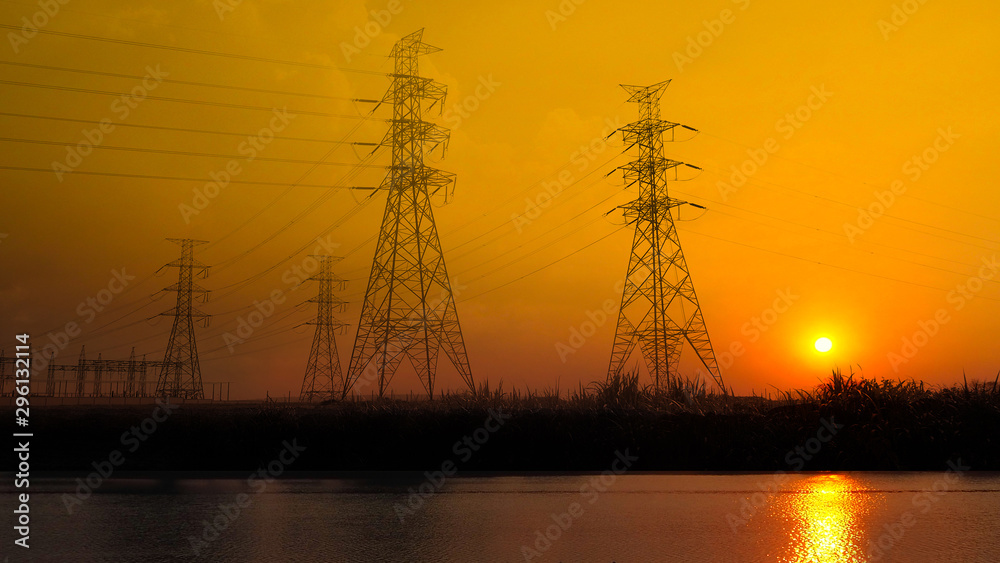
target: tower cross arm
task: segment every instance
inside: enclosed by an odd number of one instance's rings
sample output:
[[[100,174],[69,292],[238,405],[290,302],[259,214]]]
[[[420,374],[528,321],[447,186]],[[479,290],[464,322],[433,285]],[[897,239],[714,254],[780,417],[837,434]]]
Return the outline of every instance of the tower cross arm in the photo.
[[[180,291],[189,291],[192,293],[209,293],[212,291],[196,284],[193,284],[190,288],[186,288],[182,287],[180,283],[175,283],[164,288],[163,291],[171,291],[175,292]]]
[[[626,144],[634,143],[650,135],[656,135],[671,131],[678,127],[684,127],[688,129],[693,129],[678,123],[655,118],[648,118],[626,124],[619,129],[623,134],[623,139]]]

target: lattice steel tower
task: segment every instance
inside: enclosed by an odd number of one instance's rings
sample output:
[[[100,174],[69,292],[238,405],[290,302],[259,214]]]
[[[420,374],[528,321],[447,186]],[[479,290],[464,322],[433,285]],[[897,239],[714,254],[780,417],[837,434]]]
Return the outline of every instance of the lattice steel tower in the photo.
[[[163,289],[177,293],[176,307],[160,314],[160,316],[174,316],[174,321],[164,359],[164,364],[159,375],[156,392],[158,396],[189,398],[205,398],[196,343],[194,326],[196,317],[206,324],[210,316],[194,308],[194,297],[197,293],[204,302],[209,292],[194,282],[196,270],[200,277],[207,275],[208,267],[194,258],[194,247],[208,242],[189,239],[166,239],[181,246],[181,257],[163,267],[177,267],[179,271],[178,283]]]
[[[449,138],[449,130],[422,120],[424,103],[443,105],[447,87],[430,79],[418,76],[418,57],[441,50],[423,43],[421,30],[402,38],[394,47],[391,54],[395,61],[392,84],[382,101],[393,105],[391,128],[382,142],[392,147],[392,166],[381,187],[389,192],[344,391],[345,397],[360,379],[366,384],[377,380],[379,395],[383,395],[402,358],[408,357],[425,389],[432,399],[439,352],[442,348],[470,389],[475,388],[431,204],[431,195],[447,195],[455,175],[424,165],[424,155],[440,145],[444,148]]]
[[[332,266],[342,258],[327,256],[313,256],[319,263],[319,271],[308,279],[319,281],[318,296],[308,301],[317,303],[317,315],[315,321],[306,324],[314,324],[316,328],[300,394],[300,401],[331,400],[342,397],[344,386],[343,372],[335,339],[335,332],[346,325],[333,317],[334,310],[343,311],[346,303],[334,295],[334,286],[342,290],[347,282],[333,273]]]
[[[627,187],[638,183],[638,198],[621,207],[627,220],[636,224],[608,377],[621,373],[637,343],[657,388],[666,385],[677,373],[683,342],[689,343],[720,388],[725,388],[674,223],[671,209],[688,203],[667,196],[667,174],[678,180],[678,167],[685,163],[663,157],[664,134],[670,132],[673,141],[675,128],[681,125],[660,119],[659,101],[670,80],[646,87],[621,85],[629,94],[629,101],[639,105],[639,120],[621,127],[626,147],[638,146],[639,158],[621,167]]]

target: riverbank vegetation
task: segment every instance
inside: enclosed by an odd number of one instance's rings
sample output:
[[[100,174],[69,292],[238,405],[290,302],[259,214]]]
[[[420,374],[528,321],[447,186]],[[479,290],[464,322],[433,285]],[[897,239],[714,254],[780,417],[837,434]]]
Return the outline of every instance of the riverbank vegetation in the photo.
[[[476,394],[446,394],[432,401],[392,398],[319,404],[285,403],[182,405],[132,450],[134,440],[123,446],[122,436],[151,416],[151,406],[107,407],[47,407],[33,420],[38,447],[31,450],[39,471],[86,472],[116,449],[124,455],[120,471],[252,471],[274,459],[287,439],[307,448],[291,471],[425,471],[452,459],[460,471],[603,471],[620,451],[639,456],[634,471],[945,470],[949,461],[959,460],[977,470],[1000,470],[1000,379],[935,388],[915,381],[870,379],[836,372],[814,388],[745,397],[710,392],[702,380],[674,380],[659,390],[628,374],[571,390],[547,389],[540,391],[482,387]]]

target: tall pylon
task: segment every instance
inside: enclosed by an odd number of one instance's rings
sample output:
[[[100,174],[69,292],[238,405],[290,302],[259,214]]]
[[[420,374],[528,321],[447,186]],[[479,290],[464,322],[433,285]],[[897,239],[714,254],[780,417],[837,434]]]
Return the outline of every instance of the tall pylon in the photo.
[[[164,358],[164,364],[159,374],[156,392],[157,396],[197,399],[205,398],[197,349],[195,333],[195,319],[199,319],[206,324],[210,316],[194,308],[194,300],[196,293],[205,302],[210,291],[194,283],[196,272],[201,277],[206,276],[209,267],[194,258],[194,247],[208,242],[191,239],[166,239],[181,246],[181,257],[163,267],[177,267],[179,271],[178,283],[163,289],[178,293],[175,307],[160,314],[160,316],[174,316],[174,321]]]
[[[454,175],[424,165],[424,155],[438,146],[446,147],[450,134],[447,129],[422,120],[424,104],[443,106],[447,91],[444,85],[418,75],[418,57],[441,50],[421,42],[423,29],[402,38],[394,45],[391,54],[395,61],[392,84],[382,101],[393,106],[392,126],[381,144],[392,144],[392,165],[381,187],[389,192],[344,390],[345,397],[361,378],[364,384],[377,382],[379,395],[383,396],[403,357],[408,357],[428,395],[432,399],[439,352],[442,348],[470,389],[475,388],[431,204],[431,196],[442,195],[447,199]]]
[[[638,198],[621,207],[627,220],[636,224],[608,376],[620,374],[637,343],[657,388],[664,386],[677,374],[681,351],[685,342],[689,343],[718,386],[725,392],[725,387],[674,223],[672,209],[689,203],[668,197],[667,176],[679,179],[678,168],[687,164],[663,157],[664,134],[670,132],[672,142],[676,127],[692,128],[660,119],[660,99],[670,80],[644,87],[621,85],[629,94],[628,101],[639,105],[639,120],[621,127],[626,147],[638,146],[639,158],[621,167],[627,186],[638,184]]]
[[[335,275],[332,269],[333,264],[340,261],[340,257],[317,255],[312,257],[317,260],[319,267],[317,273],[308,279],[320,282],[317,297],[308,301],[317,303],[317,315],[315,321],[306,324],[314,324],[316,327],[300,394],[300,401],[331,400],[341,398],[344,387],[344,381],[341,363],[335,339],[335,332],[347,325],[334,318],[333,313],[335,309],[343,311],[346,303],[334,295],[334,286],[342,290],[346,284],[345,280]]]

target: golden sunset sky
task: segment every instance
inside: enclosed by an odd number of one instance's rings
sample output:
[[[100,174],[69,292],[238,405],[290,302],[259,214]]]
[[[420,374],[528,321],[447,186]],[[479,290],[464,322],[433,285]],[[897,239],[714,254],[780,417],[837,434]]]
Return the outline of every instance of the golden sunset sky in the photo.
[[[781,1],[642,2],[264,1],[53,2],[48,15],[35,2],[0,1],[2,128],[0,246],[0,339],[29,331],[38,350],[74,321],[83,332],[66,343],[56,362],[74,363],[85,343],[89,358],[127,358],[129,350],[161,360],[172,319],[142,320],[171,307],[173,296],[147,297],[177,280],[175,269],[156,270],[178,256],[168,237],[205,239],[197,257],[214,268],[201,284],[215,293],[200,309],[216,316],[198,334],[204,380],[233,382],[234,399],[298,393],[312,336],[311,319],[314,283],[291,290],[293,278],[321,241],[345,258],[334,269],[349,282],[340,295],[351,304],[337,317],[350,325],[337,341],[343,365],[348,364],[386,195],[327,186],[379,186],[390,157],[382,150],[367,168],[351,168],[373,148],[340,142],[381,142],[391,110],[351,99],[381,99],[387,87],[392,43],[422,27],[425,41],[444,50],[421,58],[421,73],[449,86],[444,112],[424,116],[453,130],[447,153],[429,164],[458,174],[454,198],[435,212],[475,378],[510,388],[573,388],[605,377],[616,323],[597,314],[609,298],[616,307],[633,234],[619,213],[603,214],[637,196],[612,169],[635,158],[610,131],[637,118],[619,84],[645,85],[672,79],[661,101],[662,117],[698,129],[666,145],[666,156],[702,167],[668,187],[672,196],[708,207],[681,209],[680,237],[724,377],[737,393],[813,386],[836,365],[875,377],[911,377],[937,384],[994,376],[1000,367],[998,349],[1000,209],[998,174],[1000,15],[991,3],[967,1],[812,3]],[[244,343],[228,348],[224,339],[276,289],[286,297]],[[193,213],[183,211],[229,165],[233,181]],[[459,377],[442,361],[438,389],[461,389]],[[66,148],[88,139],[101,146],[76,161]],[[268,127],[279,137],[252,150],[246,138]],[[421,388],[406,369],[392,383],[398,393]],[[832,352],[817,354],[812,343],[823,335],[833,340]],[[683,373],[693,376],[697,366],[689,349],[682,357]],[[115,278],[122,270],[134,279],[118,294]],[[86,301],[114,295],[100,313]],[[55,174],[53,163],[85,173]],[[149,98],[120,99],[133,90]],[[22,17],[41,27],[24,31]]]

